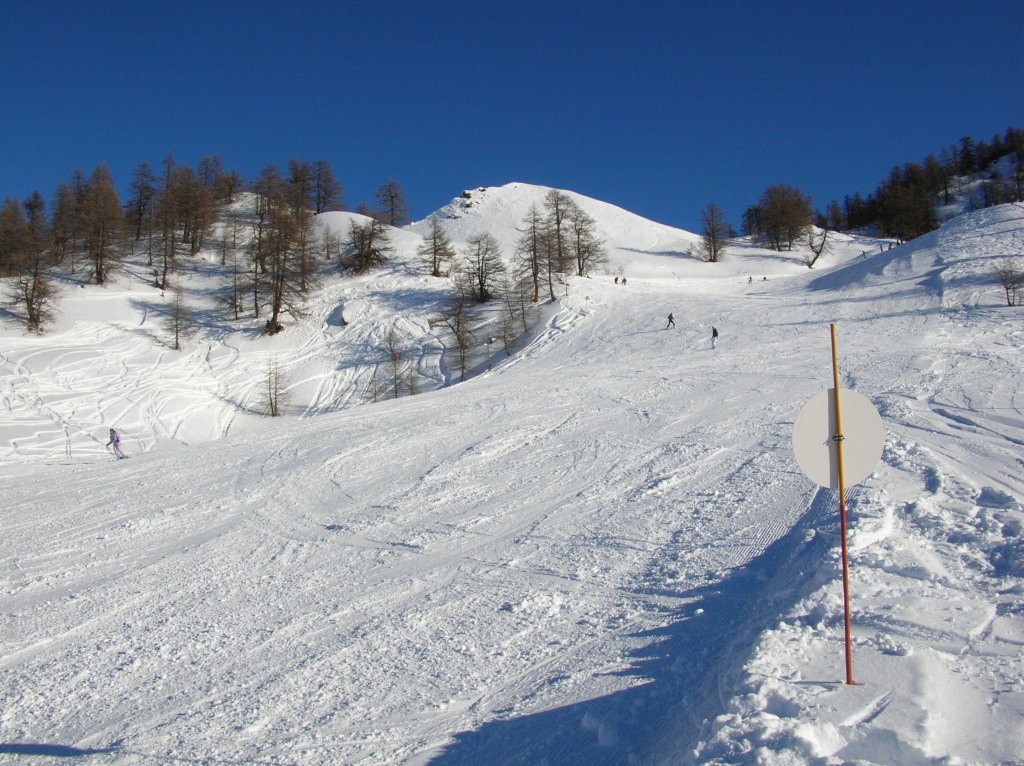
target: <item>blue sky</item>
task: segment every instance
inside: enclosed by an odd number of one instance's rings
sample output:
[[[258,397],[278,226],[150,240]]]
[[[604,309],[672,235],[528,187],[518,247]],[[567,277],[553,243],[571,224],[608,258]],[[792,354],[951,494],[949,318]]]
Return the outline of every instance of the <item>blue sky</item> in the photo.
[[[819,208],[852,192],[870,193],[894,165],[921,160],[968,135],[987,140],[1011,126],[1024,127],[1024,0],[851,2],[543,1],[375,2],[63,2],[0,0],[0,196],[23,198],[36,189],[47,198],[74,171],[106,163],[122,191],[141,160],[157,167],[168,153],[187,165],[213,153],[248,179],[272,162],[285,169],[290,158],[329,161],[352,210],[387,180],[399,181],[418,220],[466,189],[522,181],[577,191],[671,225],[698,231],[701,208],[715,201],[738,229],[742,212],[775,182],[798,186]]]

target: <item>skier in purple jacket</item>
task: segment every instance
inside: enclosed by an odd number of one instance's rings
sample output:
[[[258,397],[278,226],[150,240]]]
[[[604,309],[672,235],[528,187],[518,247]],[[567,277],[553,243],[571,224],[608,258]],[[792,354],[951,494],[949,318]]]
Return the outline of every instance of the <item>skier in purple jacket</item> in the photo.
[[[107,446],[110,446],[117,457],[119,459],[127,458],[127,456],[123,451],[120,445],[120,436],[115,428],[111,427],[109,432],[110,434],[110,440]]]

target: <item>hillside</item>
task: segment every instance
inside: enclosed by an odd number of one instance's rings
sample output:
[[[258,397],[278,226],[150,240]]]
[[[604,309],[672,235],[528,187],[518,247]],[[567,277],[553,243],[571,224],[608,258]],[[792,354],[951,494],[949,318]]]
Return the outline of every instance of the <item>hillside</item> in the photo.
[[[328,265],[320,289],[310,294],[303,321],[286,321],[283,335],[265,337],[259,319],[231,320],[215,298],[229,281],[216,246],[187,261],[180,279],[197,328],[180,353],[172,350],[166,323],[170,296],[153,286],[152,269],[141,255],[128,260],[107,286],[86,285],[84,273],[64,275],[57,322],[42,336],[25,333],[12,312],[0,324],[3,341],[0,375],[6,417],[0,424],[0,460],[47,462],[104,458],[107,427],[117,425],[133,452],[156,450],[160,445],[192,445],[234,433],[261,430],[269,425],[260,413],[268,365],[278,366],[287,382],[288,415],[305,418],[372,401],[386,376],[386,336],[391,330],[406,353],[405,374],[414,374],[420,391],[436,389],[457,380],[444,355],[446,341],[441,330],[430,325],[450,292],[450,282],[426,277],[416,251],[429,224],[422,222],[390,232],[395,252],[388,268],[353,278]],[[569,192],[570,196],[595,219],[610,254],[605,273],[631,277],[670,275],[674,278],[764,277],[805,272],[802,256],[739,245],[736,256],[718,264],[705,264],[688,254],[697,236],[643,219],[625,210]],[[519,227],[532,203],[541,206],[548,188],[511,183],[501,188],[469,191],[436,212],[459,251],[472,236],[485,230],[497,238],[506,260],[513,258]],[[840,236],[826,266],[841,263],[876,248],[877,241]],[[317,215],[317,230],[345,239],[351,222],[366,221],[361,215],[340,212]],[[470,361],[479,370],[505,356],[485,340],[493,332],[484,325]],[[254,202],[245,197],[228,212],[244,221]]]
[[[1021,323],[989,276],[993,262],[1022,248],[1024,206],[1007,205],[957,218],[926,238],[889,250],[887,243],[845,237],[813,272],[794,255],[737,246],[721,264],[701,264],[685,252],[695,238],[592,200],[588,208],[610,244],[609,272],[571,281],[569,295],[545,309],[515,356],[496,353],[489,372],[481,349],[476,377],[454,386],[429,320],[445,290],[414,267],[420,222],[396,234],[397,257],[387,269],[357,279],[327,278],[306,319],[269,338],[208,315],[184,352],[170,352],[151,323],[161,296],[130,268],[109,289],[68,286],[60,326],[40,338],[3,324],[0,574],[0,764],[78,755],[87,763],[226,762],[281,764],[964,763],[1019,763],[1024,695],[1024,511]],[[837,322],[843,383],[873,400],[887,427],[879,470],[850,493],[856,686],[843,685],[835,494],[812,485],[797,469],[790,448],[791,424],[804,402],[831,382],[828,324]],[[471,193],[439,211],[457,242],[486,226],[506,247],[524,207],[547,190],[519,184]],[[396,327],[415,349],[424,394],[359,406],[387,327]],[[274,355],[287,369],[293,394],[289,416],[274,420],[249,413],[266,360]],[[107,424],[122,425],[132,459],[114,462],[102,444]],[[197,305],[214,276],[200,261],[188,278]],[[348,214],[331,214],[322,225],[345,227]],[[708,344],[712,324],[722,332],[717,350]]]

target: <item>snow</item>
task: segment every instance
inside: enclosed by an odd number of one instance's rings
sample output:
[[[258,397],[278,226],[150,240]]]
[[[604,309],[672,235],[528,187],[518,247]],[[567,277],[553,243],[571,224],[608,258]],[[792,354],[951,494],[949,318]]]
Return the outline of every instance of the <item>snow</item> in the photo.
[[[721,264],[704,264],[687,254],[697,238],[576,194],[610,244],[608,272],[570,281],[569,295],[543,307],[513,356],[479,342],[472,379],[457,385],[431,317],[444,300],[445,282],[423,276],[414,255],[424,221],[395,232],[397,258],[388,268],[357,278],[329,276],[303,319],[272,338],[215,314],[209,303],[216,254],[194,260],[183,282],[200,324],[181,352],[171,351],[157,319],[166,302],[135,260],[106,288],[65,283],[59,321],[46,335],[26,335],[10,313],[0,323],[0,763],[84,763],[419,764],[1013,764],[1024,754],[1024,479],[1024,326],[989,273],[1007,254],[1024,252],[1024,205],[1007,205],[956,217],[933,234],[890,250],[887,242],[843,236],[812,271],[794,254],[736,245]],[[831,383],[830,323],[836,323],[841,383],[877,406],[887,430],[882,460],[869,478],[849,490],[854,685],[845,685],[837,494],[813,485],[798,469],[789,444],[801,406]],[[456,244],[490,229],[510,257],[518,222],[547,189],[514,183],[459,197],[438,213]],[[399,333],[422,382],[420,395],[370,403],[371,380],[389,328]],[[256,413],[264,369],[271,358],[283,367],[291,396],[283,419]],[[115,461],[104,446],[109,425],[121,428],[131,460]],[[320,224],[345,232],[351,214],[328,214]],[[663,329],[672,310],[678,329]],[[722,335],[710,349],[712,323]]]

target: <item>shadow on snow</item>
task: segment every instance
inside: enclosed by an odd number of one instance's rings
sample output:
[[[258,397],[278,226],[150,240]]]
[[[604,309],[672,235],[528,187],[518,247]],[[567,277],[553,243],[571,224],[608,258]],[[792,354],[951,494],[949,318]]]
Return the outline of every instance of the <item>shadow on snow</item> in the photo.
[[[827,575],[833,568],[824,563],[831,549],[838,545],[837,497],[833,491],[820,489],[793,528],[745,566],[735,569],[726,579],[680,594],[688,603],[669,626],[635,636],[651,641],[634,655],[633,666],[622,674],[634,677],[637,685],[610,695],[514,719],[485,723],[480,729],[456,735],[455,742],[430,761],[430,766],[469,766],[477,764],[549,764],[558,766],[692,761],[692,749],[701,738],[703,725],[722,713],[760,633],[777,624],[780,615],[820,586],[822,570]]]

